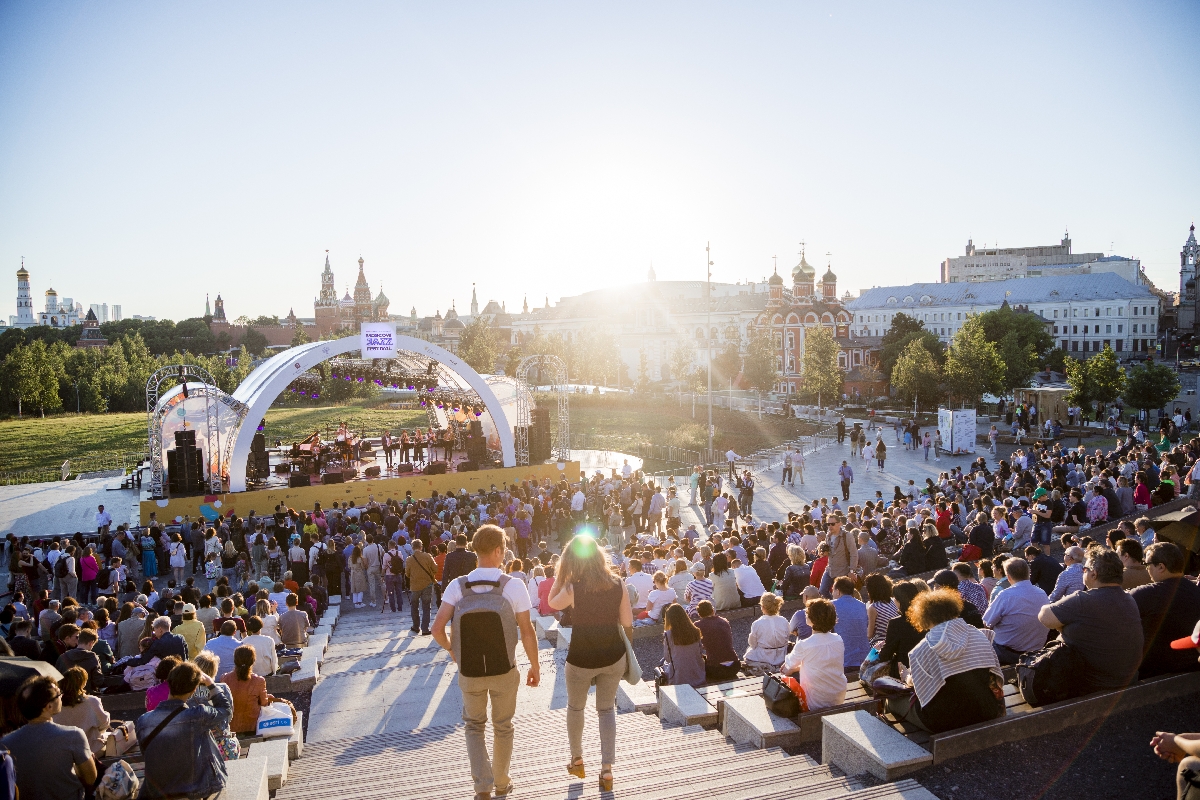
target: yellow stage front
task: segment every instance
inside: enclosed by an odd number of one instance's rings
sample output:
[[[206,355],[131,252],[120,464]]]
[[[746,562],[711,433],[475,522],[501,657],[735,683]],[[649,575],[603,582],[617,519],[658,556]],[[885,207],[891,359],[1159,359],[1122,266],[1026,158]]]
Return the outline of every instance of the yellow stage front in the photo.
[[[288,488],[284,487],[235,493],[156,500],[145,500],[140,503],[140,520],[144,524],[148,523],[151,513],[157,513],[157,520],[164,523],[183,517],[212,520],[232,512],[243,518],[252,511],[259,515],[269,515],[281,503],[298,510],[311,510],[318,501],[326,510],[336,501],[341,505],[353,501],[361,507],[372,497],[381,504],[388,499],[402,500],[407,492],[411,492],[414,498],[429,498],[434,490],[442,494],[466,489],[471,495],[494,486],[498,488],[525,480],[557,480],[564,478],[570,482],[579,482],[580,462],[566,462],[561,465],[555,463],[447,474],[358,480],[347,483]]]

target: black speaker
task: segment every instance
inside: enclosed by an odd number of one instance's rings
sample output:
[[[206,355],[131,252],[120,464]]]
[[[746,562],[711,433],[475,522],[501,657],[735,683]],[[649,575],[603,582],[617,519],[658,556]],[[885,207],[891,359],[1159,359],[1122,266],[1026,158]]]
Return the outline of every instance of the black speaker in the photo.
[[[192,447],[196,445],[196,429],[186,429],[184,430],[176,431],[174,435],[177,448]]]
[[[472,461],[462,461],[457,464],[456,471],[459,472],[465,472],[476,471],[479,469],[478,464]]]
[[[427,475],[442,474],[447,474],[447,465],[445,461],[433,461],[426,466],[423,473]]]
[[[169,489],[172,496],[187,496],[205,493],[203,460],[201,451],[193,446],[181,446],[167,452],[168,481]]]
[[[473,420],[469,422],[469,429],[468,433],[470,436],[481,437],[483,436],[482,422],[478,420]]]
[[[551,434],[549,409],[535,408],[531,410],[532,423],[529,429],[528,441],[530,464],[543,462],[551,458]]]
[[[366,468],[364,474],[368,477],[378,477],[381,473],[381,468],[378,466],[371,466]]]
[[[397,464],[395,468],[398,473],[411,473],[414,471],[414,467],[412,463],[406,463]]]
[[[291,473],[289,479],[289,488],[303,487],[307,487],[311,485],[311,479],[309,474],[303,473]]]
[[[333,472],[331,473],[326,473],[322,475],[322,484],[336,484],[345,482],[345,476],[340,472]]]

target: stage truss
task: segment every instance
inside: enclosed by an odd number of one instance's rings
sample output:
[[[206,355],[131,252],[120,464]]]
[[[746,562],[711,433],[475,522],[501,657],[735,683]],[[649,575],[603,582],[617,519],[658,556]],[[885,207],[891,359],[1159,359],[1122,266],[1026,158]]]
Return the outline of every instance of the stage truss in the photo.
[[[569,405],[568,374],[565,362],[559,356],[544,354],[527,356],[518,364],[515,374],[518,384],[516,395],[517,418],[515,429],[517,464],[522,466],[530,464],[529,449],[529,429],[532,423],[530,400],[534,395],[528,381],[528,374],[531,369],[536,369],[542,380],[537,385],[549,385],[557,400],[557,415],[552,426],[552,457],[558,461],[570,461]]]
[[[219,420],[218,396],[222,393],[208,371],[195,365],[185,364],[160,368],[151,375],[146,384],[149,450],[152,469],[151,488],[153,498],[158,499],[164,498],[163,443],[162,439],[163,419],[168,409],[160,405],[165,383],[167,391],[181,384],[186,398],[193,392],[199,392],[204,399],[205,413],[205,460],[207,465],[210,490],[215,494],[223,491]],[[191,387],[189,383],[199,384]]]

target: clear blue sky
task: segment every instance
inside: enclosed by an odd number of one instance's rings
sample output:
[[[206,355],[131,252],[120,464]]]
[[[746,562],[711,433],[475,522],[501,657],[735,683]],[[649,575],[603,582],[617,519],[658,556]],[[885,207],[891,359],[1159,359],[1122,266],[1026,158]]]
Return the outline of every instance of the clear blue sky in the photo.
[[[121,303],[125,312],[179,319],[202,312],[205,293],[223,293],[230,314],[310,314],[327,248],[342,292],[363,255],[374,291],[382,283],[395,312],[466,309],[474,281],[481,300],[507,300],[508,308],[643,278],[652,261],[659,279],[699,279],[709,239],[718,280],[757,278],[792,267],[802,239],[814,264],[830,257],[842,289],[935,279],[941,259],[961,253],[966,240],[1008,246],[1056,243],[1067,226],[1077,249],[1138,256],[1161,288],[1178,288],[1178,252],[1198,211],[1198,3],[736,3],[532,4],[3,2],[0,6],[0,315],[15,314],[15,271],[24,255],[39,309],[47,285],[84,302]]]

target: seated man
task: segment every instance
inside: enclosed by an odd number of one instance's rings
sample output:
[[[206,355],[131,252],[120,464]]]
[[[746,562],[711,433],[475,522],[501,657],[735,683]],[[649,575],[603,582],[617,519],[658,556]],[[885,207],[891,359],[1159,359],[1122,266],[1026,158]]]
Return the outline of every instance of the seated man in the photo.
[[[220,606],[221,616],[216,618],[212,623],[214,635],[219,633],[225,621],[230,621],[234,624],[239,636],[244,635],[246,630],[244,620],[240,617],[236,615],[236,609],[231,598],[226,597],[221,602]]]
[[[74,666],[84,669],[88,675],[87,690],[95,689],[102,673],[100,659],[92,650],[99,637],[93,629],[80,629],[71,624],[71,631],[63,631],[69,626],[64,626],[59,630],[62,641],[71,647],[57,660],[56,667],[59,672],[65,674],[67,670]]]
[[[758,605],[759,601],[765,590],[763,583],[757,571],[752,567],[744,565],[741,559],[735,558],[732,562],[732,571],[737,587],[741,592],[743,597],[741,607],[752,607]]]
[[[1085,559],[1085,553],[1082,547],[1076,546],[1070,546],[1064,550],[1064,564],[1065,568],[1057,577],[1054,588],[1048,596],[1051,603],[1085,589],[1083,570],[1083,566]]]
[[[156,658],[162,659],[169,655],[174,655],[184,661],[187,657],[187,645],[185,640],[180,636],[171,632],[171,621],[169,617],[159,615],[152,624],[152,634],[153,640],[147,649],[143,650],[137,660],[131,662],[125,666],[141,666]]]
[[[1019,558],[1009,558],[1004,563],[1004,571],[1010,585],[993,596],[983,617],[984,624],[995,632],[993,643],[1000,664],[1014,665],[1022,654],[1038,650],[1045,646],[1048,630],[1038,619],[1039,612],[1048,601],[1046,592],[1029,582],[1030,568],[1028,562]]]
[[[222,675],[233,670],[234,660],[234,652],[243,641],[235,637],[237,629],[232,620],[225,620],[221,625],[219,635],[208,641],[205,649],[211,653],[219,659],[217,675]]]
[[[153,710],[142,715],[136,721],[137,738],[145,760],[145,772],[139,797],[204,797],[217,794],[224,788],[227,778],[224,759],[208,731],[228,727],[232,714],[232,701],[228,686],[214,681],[193,663],[185,662],[172,669],[167,679],[170,695]],[[192,700],[193,693],[202,682],[209,689],[208,699],[202,703]]]
[[[1024,552],[1025,558],[1030,564],[1031,575],[1030,579],[1032,583],[1040,587],[1048,595],[1054,590],[1057,579],[1064,570],[1063,566],[1056,560],[1043,552],[1040,548],[1031,545],[1025,548]]]
[[[16,657],[25,657],[35,660],[39,658],[40,648],[36,640],[31,637],[33,625],[32,621],[28,619],[19,619],[14,626],[16,636],[8,642]]]
[[[844,576],[834,579],[831,592],[833,598],[832,603],[836,613],[836,621],[832,632],[843,640],[844,667],[859,667],[865,659],[871,647],[867,632],[867,607],[863,602],[854,596],[854,583],[849,577]]]
[[[1151,545],[1145,552],[1144,559],[1152,583],[1132,589],[1129,593],[1137,606],[1146,638],[1139,674],[1142,679],[1162,674],[1198,670],[1200,665],[1189,648],[1177,649],[1191,632],[1195,620],[1200,620],[1200,586],[1184,576],[1186,556],[1177,545],[1167,542],[1159,542]]]
[[[83,786],[93,786],[98,775],[86,734],[79,728],[53,723],[53,717],[62,710],[62,693],[53,679],[47,676],[36,676],[26,680],[17,691],[16,707],[29,722],[0,740],[0,747],[8,749],[16,772],[16,783],[20,798],[46,798],[50,800],[83,800]]]
[[[1084,576],[1087,591],[1075,593],[1058,601],[1043,606],[1038,615],[1039,621],[1048,628],[1059,630],[1066,645],[1071,648],[1076,659],[1077,696],[1088,692],[1123,688],[1138,679],[1138,669],[1143,653],[1144,636],[1137,604],[1122,588],[1123,566],[1119,556],[1113,550],[1093,545],[1085,555]]]
[[[286,601],[288,610],[279,616],[279,630],[284,646],[290,648],[306,647],[308,643],[308,627],[309,619],[306,613],[298,609],[298,596],[294,594],[289,594]]]

